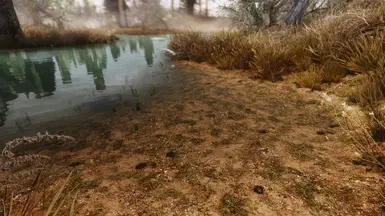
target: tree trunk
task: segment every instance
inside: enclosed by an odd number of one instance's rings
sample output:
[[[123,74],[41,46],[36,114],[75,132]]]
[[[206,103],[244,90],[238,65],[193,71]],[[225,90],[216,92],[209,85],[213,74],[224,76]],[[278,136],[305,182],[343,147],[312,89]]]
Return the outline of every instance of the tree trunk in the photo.
[[[41,26],[43,24],[39,10],[34,7],[32,10],[32,15],[31,13],[33,24],[37,26]]]
[[[171,9],[173,13],[174,11],[174,0],[171,0]]]
[[[195,0],[187,0],[187,12],[189,15],[193,15],[194,13]]]
[[[310,0],[294,0],[293,3],[293,5],[291,9],[288,14],[287,19],[286,17],[285,23],[288,25],[298,25],[302,24],[303,18],[304,13],[308,5],[309,1]]]
[[[199,0],[199,15],[202,15],[202,0]]]
[[[13,38],[13,39],[17,39],[21,37],[24,37],[17,15],[14,9],[14,6],[12,0],[0,0],[0,36],[9,36]]]
[[[210,0],[206,0],[206,5],[205,16],[208,17],[209,16],[208,7],[208,1]]]
[[[119,23],[120,27],[126,27],[125,11],[123,7],[123,0],[119,0],[118,4],[119,10]]]

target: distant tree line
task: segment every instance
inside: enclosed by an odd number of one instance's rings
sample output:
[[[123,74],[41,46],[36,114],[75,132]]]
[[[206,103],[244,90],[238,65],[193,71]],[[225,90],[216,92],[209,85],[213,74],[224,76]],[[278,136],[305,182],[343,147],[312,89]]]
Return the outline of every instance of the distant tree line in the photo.
[[[301,25],[307,17],[314,16],[337,6],[346,4],[354,0],[232,0],[230,5],[222,6],[222,10],[234,23],[238,28],[253,28],[265,26],[273,26],[278,24],[295,25]],[[96,13],[96,6],[92,4],[90,0],[84,0],[81,6],[76,4],[75,0],[0,0],[0,36],[9,36],[16,39],[24,36],[15,9],[15,7],[21,10],[32,18],[33,24],[38,25],[42,24],[42,19],[48,19],[52,21],[58,29],[63,29],[69,15],[82,16],[90,16]],[[138,22],[144,29],[148,23],[157,21],[164,22],[163,18],[168,14],[164,7],[161,4],[160,0],[104,0],[104,6],[106,11],[110,14],[112,19],[116,21],[120,27],[127,27],[131,23]],[[199,14],[202,14],[202,4],[205,4],[205,10],[204,14],[208,17],[208,5],[210,0],[180,0],[180,8],[185,10],[189,15],[194,15],[195,7],[198,6],[199,10]],[[171,10],[174,11],[174,0],[171,0]]]

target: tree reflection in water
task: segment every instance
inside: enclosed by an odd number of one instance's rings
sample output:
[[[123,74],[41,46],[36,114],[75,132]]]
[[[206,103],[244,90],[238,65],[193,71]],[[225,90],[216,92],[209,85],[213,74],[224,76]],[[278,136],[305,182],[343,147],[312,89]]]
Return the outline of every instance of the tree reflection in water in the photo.
[[[108,48],[111,55],[110,64],[120,61],[124,57],[129,59],[129,55],[143,55],[146,66],[152,66],[154,62],[154,43],[150,36],[135,36],[107,45],[94,46],[74,48],[64,48],[56,50],[52,55],[49,51],[30,51],[0,52],[0,126],[4,125],[6,118],[6,113],[8,110],[8,102],[16,99],[20,94],[24,94],[29,100],[32,92],[32,98],[43,98],[54,94],[57,88],[57,75],[61,81],[60,85],[65,85],[73,83],[73,76],[71,73],[75,69],[79,70],[79,65],[85,65],[87,75],[92,76],[95,89],[99,91],[106,89],[104,73],[106,72],[108,59],[107,50]],[[48,56],[38,59],[39,53],[48,53]],[[129,47],[130,52],[125,53],[127,47]]]

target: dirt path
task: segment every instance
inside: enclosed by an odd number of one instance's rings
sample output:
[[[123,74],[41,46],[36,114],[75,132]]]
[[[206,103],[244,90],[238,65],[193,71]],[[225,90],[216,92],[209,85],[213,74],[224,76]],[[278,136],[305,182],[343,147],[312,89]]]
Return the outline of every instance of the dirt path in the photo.
[[[84,126],[81,134],[75,129],[63,131],[80,141],[68,151],[61,151],[55,155],[57,159],[51,170],[60,170],[63,177],[70,171],[68,164],[75,167],[77,180],[83,183],[78,203],[80,207],[79,215],[379,215],[379,205],[380,177],[373,173],[366,173],[364,168],[351,164],[355,151],[341,130],[320,104],[320,99],[316,93],[305,92],[286,82],[274,83],[253,81],[240,71],[220,71],[208,66],[182,62],[177,67],[187,72],[179,72],[177,83],[161,95],[163,96],[141,105],[140,109],[123,107],[115,114],[96,119]]]

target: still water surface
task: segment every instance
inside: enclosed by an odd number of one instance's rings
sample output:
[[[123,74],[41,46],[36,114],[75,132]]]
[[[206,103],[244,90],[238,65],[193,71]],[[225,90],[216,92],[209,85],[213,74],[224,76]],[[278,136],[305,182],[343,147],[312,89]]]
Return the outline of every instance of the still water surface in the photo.
[[[0,136],[17,131],[21,131],[36,124],[97,109],[106,106],[110,107],[128,97],[135,96],[135,92],[145,89],[150,95],[155,94],[157,85],[166,82],[164,70],[169,59],[163,54],[162,50],[167,47],[169,36],[121,36],[119,41],[114,44],[52,49],[0,52]]]

